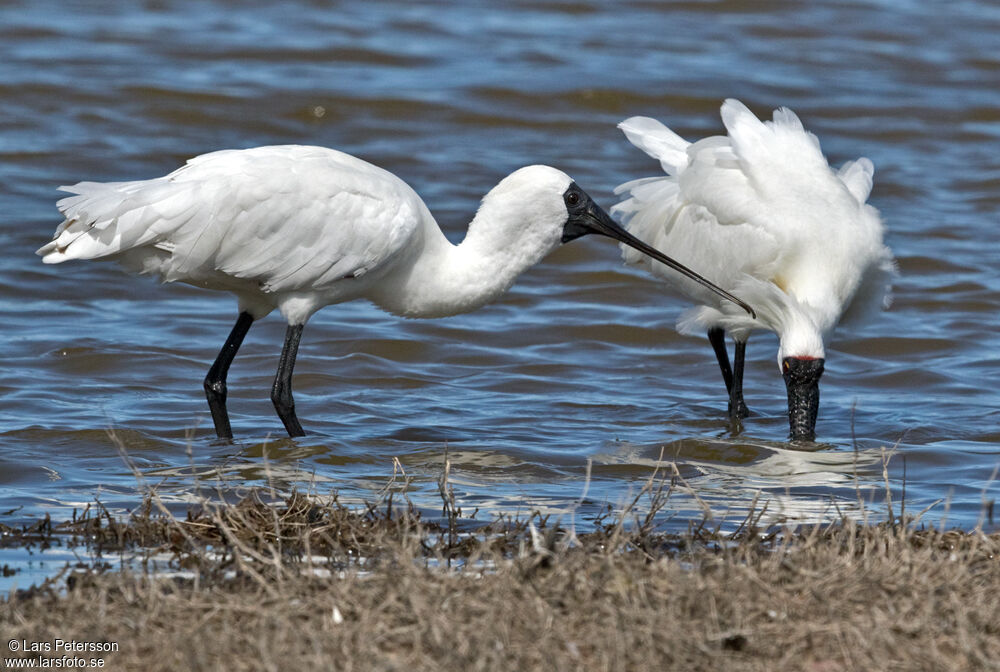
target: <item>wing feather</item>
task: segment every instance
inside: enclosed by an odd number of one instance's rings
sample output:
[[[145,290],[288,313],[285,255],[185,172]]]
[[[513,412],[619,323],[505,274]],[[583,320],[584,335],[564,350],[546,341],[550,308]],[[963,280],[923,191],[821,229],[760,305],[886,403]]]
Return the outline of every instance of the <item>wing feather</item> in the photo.
[[[771,121],[761,121],[739,101],[727,100],[720,110],[728,135],[706,138],[684,147],[684,160],[679,159],[677,135],[657,122],[628,120],[622,124],[629,141],[660,160],[669,175],[624,183],[615,192],[624,197],[612,210],[635,235],[757,306],[762,322],[769,321],[758,304],[775,301],[748,284],[747,278],[773,284],[774,291],[790,293],[784,309],[787,313],[807,311],[818,329],[830,329],[850,302],[863,277],[891,273],[891,254],[882,242],[883,228],[878,212],[866,202],[871,190],[873,167],[868,158],[850,162],[837,173],[830,168],[817,140],[790,109],[776,109]],[[738,313],[722,321],[718,299],[661,266],[627,250],[624,258],[668,279],[704,307],[682,319],[683,326],[725,323],[728,329],[737,328]],[[885,278],[876,281],[875,295],[885,295]],[[774,319],[769,328],[781,330]]]
[[[278,146],[241,150],[226,150],[199,156],[166,177],[143,181],[110,183],[82,182],[62,189],[74,194],[56,203],[65,216],[52,241],[38,251],[47,264],[73,259],[116,258],[137,271],[158,273],[163,280],[209,284],[221,275],[255,284],[267,293],[317,288],[351,277],[356,277],[389,260],[401,250],[420,223],[422,205],[418,196],[396,176],[356,158],[324,147]]]

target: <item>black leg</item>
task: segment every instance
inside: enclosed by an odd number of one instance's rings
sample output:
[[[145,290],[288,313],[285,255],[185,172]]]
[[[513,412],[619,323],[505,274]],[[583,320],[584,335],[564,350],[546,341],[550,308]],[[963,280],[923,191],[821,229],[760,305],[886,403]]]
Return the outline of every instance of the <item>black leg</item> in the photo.
[[[730,364],[725,341],[725,333],[723,329],[718,327],[714,327],[708,330],[708,337],[712,346],[718,361],[727,390],[727,393],[731,394],[733,383],[733,373]]]
[[[248,312],[241,312],[230,334],[204,380],[204,387],[218,438],[223,439],[233,439],[232,431],[226,407],[227,387],[226,381],[229,368],[254,320]]]
[[[290,437],[298,437],[306,435],[295,414],[291,383],[293,370],[298,348],[304,325],[288,325],[285,340],[271,394],[271,400]]]
[[[731,418],[740,419],[748,417],[750,413],[744,401],[743,394],[743,384],[746,342],[737,340],[735,344],[734,368],[733,385],[730,391],[729,412]]]

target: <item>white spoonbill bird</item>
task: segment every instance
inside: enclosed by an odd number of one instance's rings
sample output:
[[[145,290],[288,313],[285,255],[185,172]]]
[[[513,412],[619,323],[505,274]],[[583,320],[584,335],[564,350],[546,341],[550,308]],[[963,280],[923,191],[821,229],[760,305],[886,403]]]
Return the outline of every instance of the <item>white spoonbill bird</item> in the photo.
[[[562,243],[589,233],[600,233],[630,245],[734,301],[740,301],[624,231],[563,172],[547,166],[527,166],[508,176],[484,198],[463,242],[455,247],[445,238],[425,204],[409,186],[392,174],[355,157],[331,149],[306,146],[268,146],[242,150],[223,150],[199,156],[165,177],[141,181],[104,183],[82,182],[62,189],[74,194],[56,203],[65,218],[50,242],[38,250],[46,264],[75,259],[106,259],[118,261],[128,270],[206,288],[231,291],[238,297],[239,316],[203,383],[218,438],[230,439],[232,432],[226,406],[228,370],[251,324],[277,308],[289,324],[270,396],[289,436],[305,435],[295,413],[291,384],[293,368],[304,325],[314,312],[326,305],[363,298],[394,314],[409,317],[440,317],[470,311],[495,299],[512,286],[517,276]]]
[[[759,312],[756,320],[740,313],[687,280],[673,277],[659,264],[624,250],[625,262],[640,265],[672,282],[698,304],[680,317],[677,329],[683,333],[708,333],[729,394],[729,414],[734,420],[748,416],[742,390],[745,350],[751,329],[768,329],[779,335],[778,365],[786,384],[791,439],[813,440],[819,403],[819,381],[825,366],[824,339],[850,306],[886,302],[894,263],[891,252],[883,243],[883,225],[877,210],[866,202],[872,187],[873,165],[866,157],[846,163],[838,172],[831,169],[815,136],[805,130],[795,113],[785,108],[775,110],[772,121],[762,122],[740,102],[729,99],[722,104],[721,115],[729,136],[713,136],[690,144],[655,119],[634,116],[619,125],[631,143],[659,161],[667,175],[626,182],[615,193],[626,197],[612,208],[632,234],[656,248],[670,249],[675,258],[696,268],[724,288],[745,298]],[[735,340],[735,362],[731,369],[725,343],[726,331]]]

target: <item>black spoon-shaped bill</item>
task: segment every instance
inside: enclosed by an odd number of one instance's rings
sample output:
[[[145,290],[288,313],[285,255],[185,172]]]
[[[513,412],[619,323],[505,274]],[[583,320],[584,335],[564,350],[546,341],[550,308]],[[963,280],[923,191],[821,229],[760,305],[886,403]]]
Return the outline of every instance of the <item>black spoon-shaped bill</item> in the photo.
[[[819,381],[825,369],[825,362],[823,358],[787,357],[782,360],[782,373],[786,384],[787,392],[790,439],[800,441],[815,441],[815,428],[820,400]]]

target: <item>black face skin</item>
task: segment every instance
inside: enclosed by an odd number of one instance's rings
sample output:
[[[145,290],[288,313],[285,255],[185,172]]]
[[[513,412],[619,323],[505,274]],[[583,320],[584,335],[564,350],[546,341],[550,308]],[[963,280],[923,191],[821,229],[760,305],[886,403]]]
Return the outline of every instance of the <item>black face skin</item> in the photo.
[[[825,360],[821,358],[807,358],[785,357],[782,362],[782,371],[787,390],[790,437],[793,440],[814,441],[815,437],[815,426],[819,405],[819,381],[824,371]]]
[[[756,318],[756,314],[750,306],[738,298],[633,236],[612,220],[608,214],[602,209],[574,182],[568,187],[563,196],[569,216],[564,228],[561,241],[565,243],[590,233],[595,233],[610,237],[626,244],[677,271],[746,310],[752,317]]]

